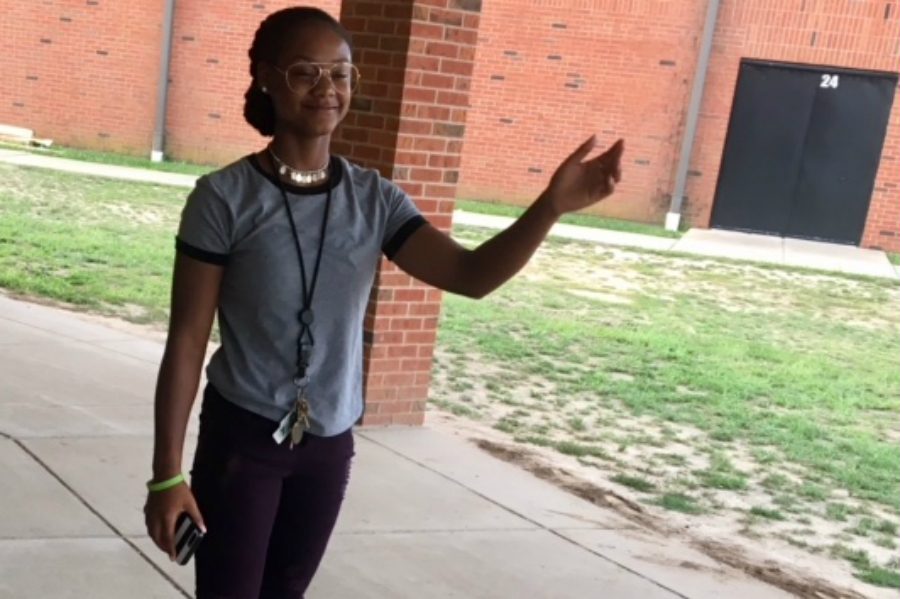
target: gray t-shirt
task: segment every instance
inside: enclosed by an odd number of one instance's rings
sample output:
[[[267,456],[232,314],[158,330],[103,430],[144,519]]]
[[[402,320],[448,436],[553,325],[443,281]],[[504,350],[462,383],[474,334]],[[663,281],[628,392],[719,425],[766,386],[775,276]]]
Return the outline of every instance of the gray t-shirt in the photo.
[[[302,295],[299,261],[278,181],[263,171],[254,155],[200,178],[186,202],[176,241],[178,251],[194,259],[224,266],[218,309],[221,344],[207,367],[207,379],[224,398],[267,419],[278,421],[292,408],[297,392],[292,380],[296,369]],[[364,169],[333,156],[331,181],[315,188],[285,186],[299,236],[309,285],[314,267],[327,195],[330,188],[331,205],[318,279],[312,306],[315,317],[312,327],[315,343],[310,362],[309,398],[312,434],[331,436],[347,431],[362,415],[363,322],[373,280],[382,252],[390,259],[412,233],[426,222],[407,194],[373,170]]]

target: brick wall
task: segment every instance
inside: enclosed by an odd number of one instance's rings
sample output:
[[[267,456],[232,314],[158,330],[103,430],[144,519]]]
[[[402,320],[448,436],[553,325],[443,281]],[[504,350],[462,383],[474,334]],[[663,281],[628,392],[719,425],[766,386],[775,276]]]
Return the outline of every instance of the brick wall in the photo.
[[[67,145],[150,154],[160,58],[162,3],[145,0],[110,2],[103,0],[62,0],[55,2],[4,2],[0,30],[0,47],[3,75],[0,79],[0,122],[34,129],[39,137],[48,137]]]
[[[657,223],[666,210],[681,131],[704,15],[705,0],[566,1],[531,0],[526,17],[518,0],[493,0],[485,4],[473,80],[472,103],[463,158],[460,193],[463,198],[502,199],[522,204],[529,203],[539,194],[558,162],[592,132],[599,133],[601,144],[608,145],[621,136],[627,138],[625,178],[614,197],[603,203],[602,214]]]
[[[250,82],[248,51],[259,23],[270,13],[298,4],[289,0],[265,1],[244,0],[224,2],[220,0],[191,0],[187,2],[177,2],[174,29],[166,150],[168,154],[189,161],[212,164],[226,164],[260,147],[265,141],[243,118],[244,95]],[[324,9],[337,18],[340,14],[340,0],[318,0],[308,3]]]
[[[876,248],[894,252],[900,252],[900,88],[895,93],[895,99],[888,127],[888,132],[882,154],[882,160],[876,180],[871,204],[862,243],[864,247]]]
[[[460,197],[526,204],[539,194],[558,161],[590,131],[600,132],[602,144],[621,136],[627,137],[625,179],[614,197],[590,212],[662,224],[669,205],[706,5],[704,0],[565,1],[531,0],[527,18],[523,18],[522,3],[515,0],[493,0],[484,6],[461,175]],[[900,68],[900,4],[891,0],[723,0],[687,185],[684,211],[688,224],[708,227],[740,59],[751,58],[895,72]],[[896,99],[862,245],[900,252],[900,148],[900,100]]]

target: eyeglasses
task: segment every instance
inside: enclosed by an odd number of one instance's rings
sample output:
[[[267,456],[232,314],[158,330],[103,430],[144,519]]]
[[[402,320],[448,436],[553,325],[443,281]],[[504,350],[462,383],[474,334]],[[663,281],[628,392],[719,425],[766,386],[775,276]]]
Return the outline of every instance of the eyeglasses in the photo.
[[[349,63],[317,63],[301,61],[282,69],[278,67],[273,67],[285,75],[287,87],[293,92],[299,94],[305,93],[316,86],[325,74],[335,90],[342,93],[350,93],[356,90],[360,79],[359,71],[355,66]]]

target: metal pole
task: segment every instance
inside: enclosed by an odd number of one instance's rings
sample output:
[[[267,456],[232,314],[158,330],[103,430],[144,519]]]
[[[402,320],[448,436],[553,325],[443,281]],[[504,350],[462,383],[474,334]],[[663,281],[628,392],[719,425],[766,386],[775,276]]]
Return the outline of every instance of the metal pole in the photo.
[[[161,162],[164,157],[164,145],[168,90],[175,8],[175,0],[166,0],[163,24],[163,35],[157,103],[151,155],[151,162]]]
[[[681,212],[686,182],[698,120],[716,25],[721,0],[709,0],[706,17],[687,116],[685,131],[682,141],[680,157],[669,211],[666,217],[665,227],[669,230],[678,230],[681,218]]]

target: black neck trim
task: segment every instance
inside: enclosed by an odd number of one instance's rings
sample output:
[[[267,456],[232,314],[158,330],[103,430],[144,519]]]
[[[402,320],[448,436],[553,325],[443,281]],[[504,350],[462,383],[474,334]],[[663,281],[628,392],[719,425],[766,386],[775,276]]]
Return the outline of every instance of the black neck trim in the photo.
[[[312,186],[300,186],[281,181],[277,176],[266,171],[260,163],[257,154],[250,154],[246,158],[252,166],[265,178],[269,181],[277,188],[282,188],[289,193],[303,195],[310,195],[323,194],[335,188],[341,181],[343,177],[343,167],[342,162],[336,155],[331,155],[329,166],[330,168],[330,176],[328,180],[318,185]]]

